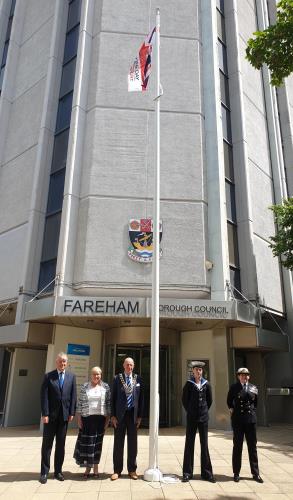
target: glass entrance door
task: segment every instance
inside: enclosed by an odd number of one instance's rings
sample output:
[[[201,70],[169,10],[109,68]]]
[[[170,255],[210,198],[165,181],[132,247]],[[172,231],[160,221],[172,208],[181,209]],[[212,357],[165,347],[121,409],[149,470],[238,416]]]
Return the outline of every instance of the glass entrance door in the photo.
[[[115,362],[115,374],[120,373],[123,369],[123,362],[126,357],[130,357],[134,359],[135,365],[135,372],[141,375],[144,385],[144,413],[142,421],[142,426],[149,426],[149,420],[150,388],[150,359],[151,355],[150,350],[150,346],[120,345],[116,345]],[[160,405],[160,426],[168,426],[169,422],[168,399],[169,390],[168,357],[168,347],[164,346],[160,346],[159,356],[160,370],[159,383]]]

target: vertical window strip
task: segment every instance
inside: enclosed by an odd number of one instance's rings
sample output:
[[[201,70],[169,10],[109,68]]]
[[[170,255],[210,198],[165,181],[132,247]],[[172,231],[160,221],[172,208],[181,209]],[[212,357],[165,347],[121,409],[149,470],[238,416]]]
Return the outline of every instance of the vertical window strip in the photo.
[[[230,281],[236,290],[241,291],[240,269],[239,258],[237,228],[236,206],[235,199],[234,166],[233,161],[232,133],[231,122],[231,115],[229,93],[228,64],[227,56],[226,37],[224,10],[224,2],[221,0],[217,0],[217,24],[219,67],[221,102],[222,125],[223,131],[223,143],[225,171],[226,199],[226,205],[227,227],[229,255]],[[235,297],[241,298],[237,291],[234,291]]]
[[[51,292],[54,288],[54,281],[56,270],[58,248],[64,188],[67,155],[71,116],[77,53],[78,46],[81,4],[81,0],[70,0],[67,21],[67,27],[65,39],[61,79],[55,131],[48,198],[40,268],[38,290],[42,290],[46,287],[46,292]]]
[[[16,0],[12,0],[11,5],[9,17],[6,31],[5,40],[2,56],[1,60],[0,73],[0,96],[1,94],[4,76],[5,66],[6,68],[7,57],[10,39],[10,37],[12,25],[15,9]]]

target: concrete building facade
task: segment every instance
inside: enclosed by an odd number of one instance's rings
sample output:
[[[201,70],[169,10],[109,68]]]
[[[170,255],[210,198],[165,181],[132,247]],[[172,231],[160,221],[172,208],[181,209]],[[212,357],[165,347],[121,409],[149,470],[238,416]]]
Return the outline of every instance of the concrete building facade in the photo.
[[[293,399],[276,389],[293,387],[292,348],[292,276],[272,254],[269,243],[276,230],[270,206],[293,192],[292,145],[293,85],[291,77],[278,91],[270,86],[268,70],[255,71],[245,58],[246,42],[253,32],[275,22],[274,0],[176,0],[164,1],[102,0],[0,0],[0,132],[0,414],[3,426],[37,423],[40,415],[38,392],[44,372],[53,368],[56,355],[61,350],[69,353],[70,368],[77,373],[79,383],[88,378],[89,367],[100,364],[109,383],[126,355],[132,356],[146,383],[146,402],[149,398],[151,292],[152,264],[128,258],[132,232],[138,249],[151,235],[155,154],[154,74],[150,78],[148,92],[127,93],[127,70],[145,36],[155,23],[155,7],[161,8],[161,72],[163,92],[161,99],[161,213],[162,227],[160,272],[160,425],[175,425],[184,421],[180,400],[182,387],[189,372],[189,361],[196,359],[205,360],[214,395],[210,426],[226,428],[230,425],[225,396],[238,366],[248,365],[260,390],[259,423],[292,420]],[[148,403],[143,423],[148,424]]]

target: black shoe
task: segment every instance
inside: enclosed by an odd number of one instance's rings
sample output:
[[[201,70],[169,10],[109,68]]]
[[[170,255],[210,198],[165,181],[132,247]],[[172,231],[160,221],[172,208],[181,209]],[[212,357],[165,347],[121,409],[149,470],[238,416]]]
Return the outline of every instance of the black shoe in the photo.
[[[213,475],[209,476],[201,476],[202,480],[204,480],[212,483],[216,483],[216,481]]]
[[[45,474],[43,475],[41,475],[39,479],[39,482],[42,484],[46,484],[47,482],[47,475]]]
[[[254,480],[259,483],[263,483],[264,482],[262,478],[261,479],[260,475],[253,475],[253,480]]]
[[[193,479],[191,478],[193,477],[188,474],[184,473],[182,478],[182,482],[187,482],[191,479]]]
[[[62,473],[60,471],[59,473],[55,473],[54,476],[54,478],[60,481],[64,481],[65,479]]]
[[[239,482],[240,480],[240,478],[238,474],[234,474],[234,482]]]

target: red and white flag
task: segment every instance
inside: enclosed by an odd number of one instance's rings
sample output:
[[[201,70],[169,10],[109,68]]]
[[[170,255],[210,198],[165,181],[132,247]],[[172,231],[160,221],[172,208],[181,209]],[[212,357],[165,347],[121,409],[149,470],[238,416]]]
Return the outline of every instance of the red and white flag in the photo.
[[[153,41],[154,35],[157,27],[154,27],[147,37],[144,42],[140,48],[138,53],[130,69],[128,76],[128,91],[143,91],[147,90],[147,86],[150,73],[151,69],[151,57]]]

